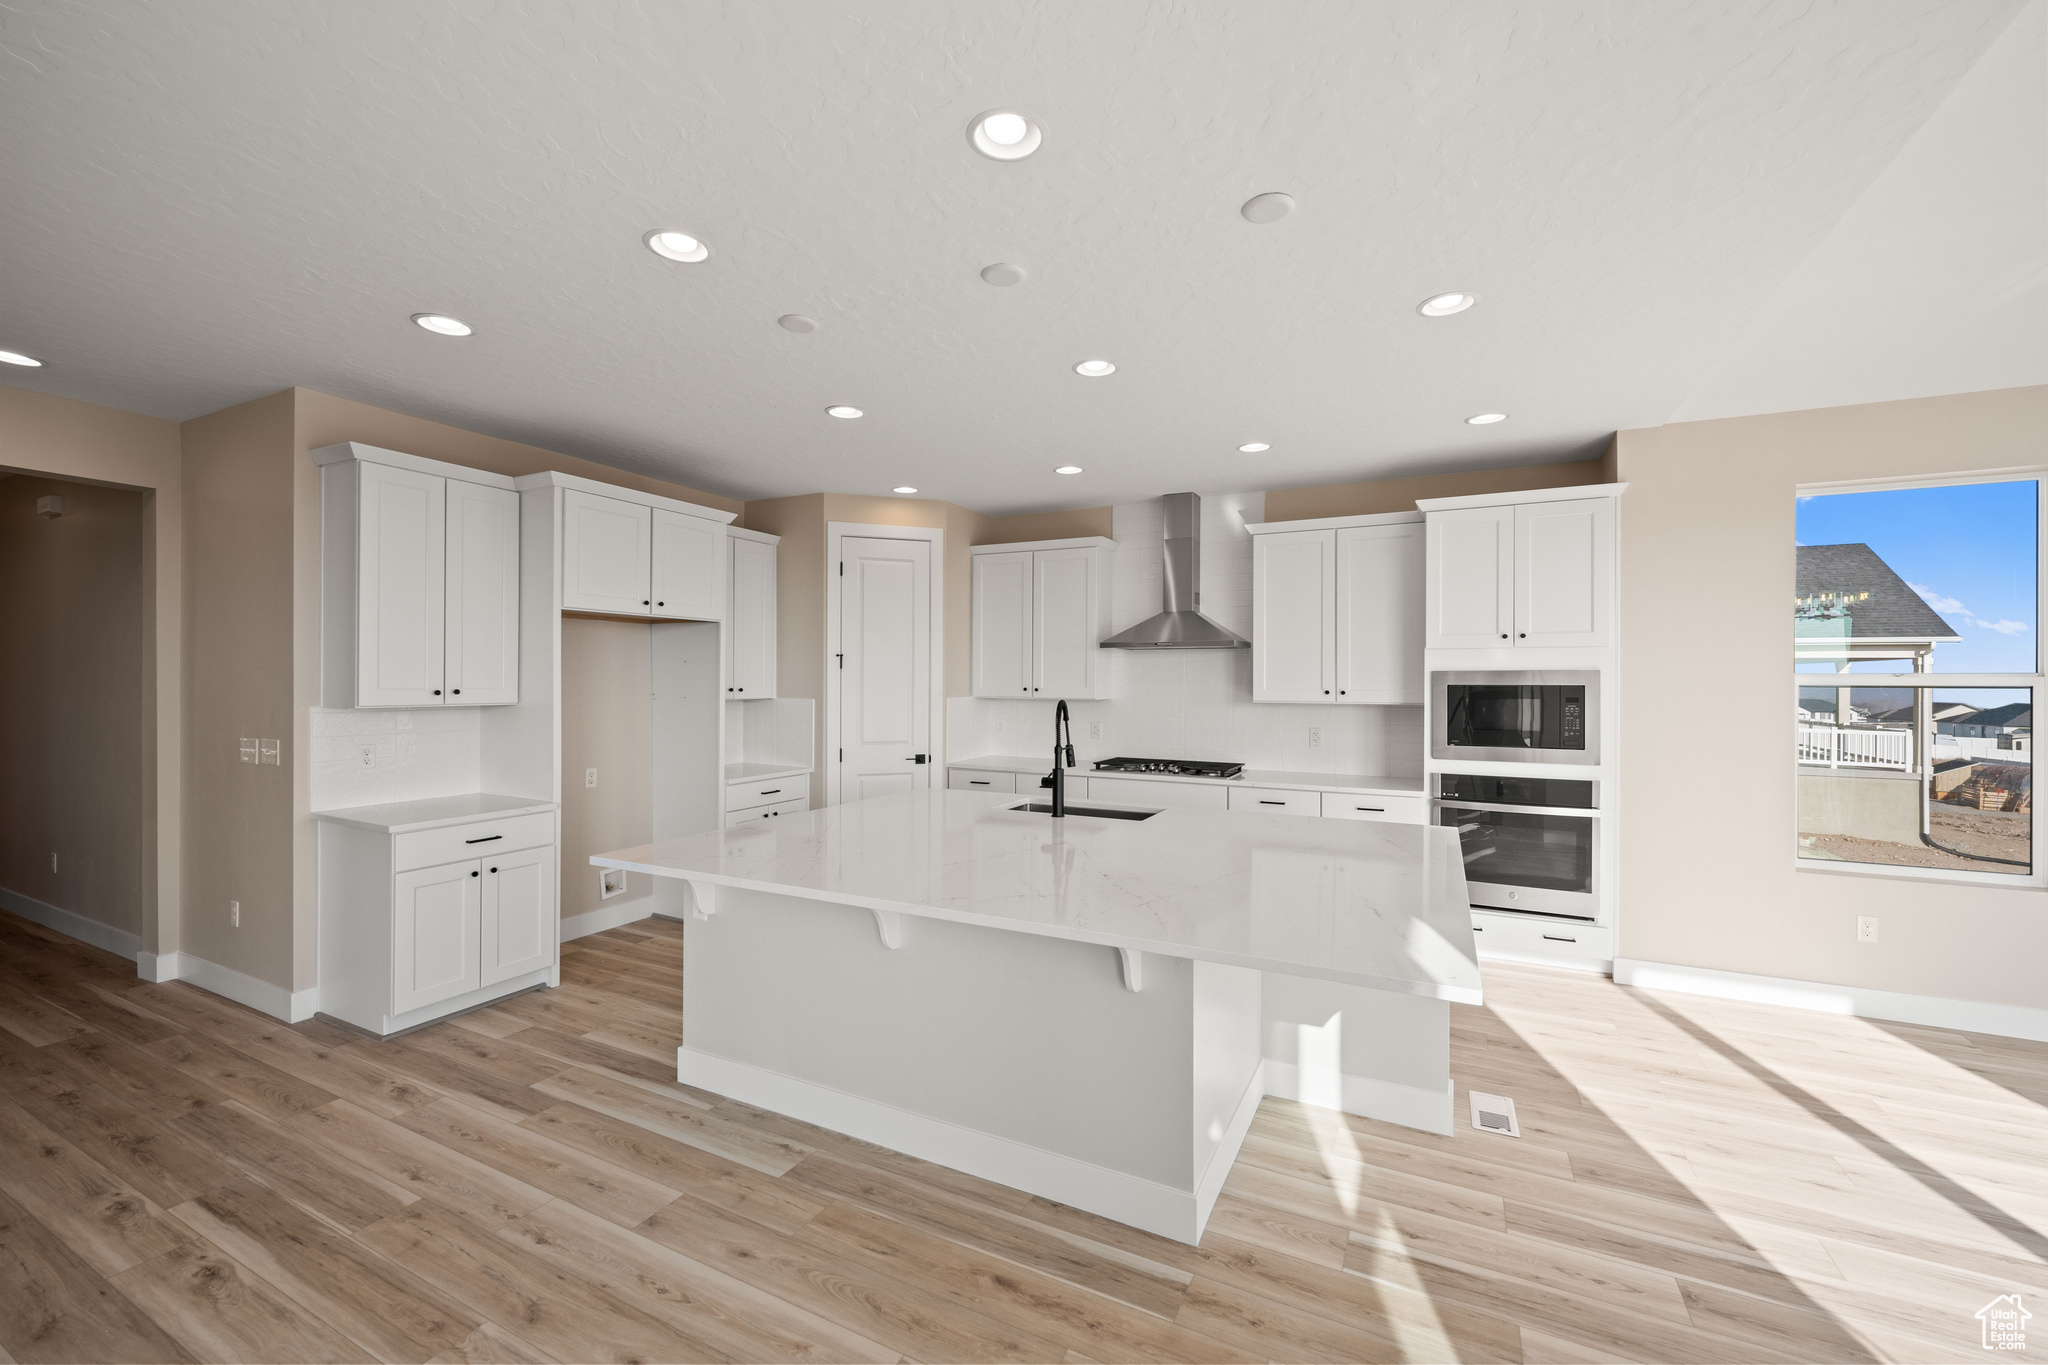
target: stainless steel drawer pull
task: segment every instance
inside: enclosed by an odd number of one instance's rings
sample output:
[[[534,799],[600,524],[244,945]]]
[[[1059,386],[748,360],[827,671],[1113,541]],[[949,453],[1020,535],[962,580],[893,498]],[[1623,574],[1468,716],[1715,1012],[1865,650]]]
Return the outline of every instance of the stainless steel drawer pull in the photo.
[[[1545,934],[1541,936],[1550,941],[1558,941],[1572,943],[1577,943],[1576,938],[1565,936],[1560,936]]]
[[[497,835],[487,836],[474,839],[466,839],[464,844],[474,844],[502,839],[502,834]]]

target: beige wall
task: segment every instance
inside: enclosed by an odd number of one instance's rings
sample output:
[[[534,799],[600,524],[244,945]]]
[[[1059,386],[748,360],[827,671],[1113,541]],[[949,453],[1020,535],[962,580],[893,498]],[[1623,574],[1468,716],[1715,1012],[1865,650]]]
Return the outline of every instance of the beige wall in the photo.
[[[592,854],[647,843],[651,840],[652,738],[651,649],[653,627],[645,623],[565,616],[562,623],[562,690],[561,915],[567,917],[622,903],[600,901],[598,873],[587,861]],[[648,878],[635,875],[629,896],[640,900],[652,893]],[[584,786],[588,768],[598,768],[598,786]]]
[[[0,887],[140,937],[155,901],[153,673],[147,493],[30,476],[0,477],[0,748]],[[61,517],[39,515],[36,502],[46,495],[62,498]]]
[[[159,952],[160,940],[176,948],[182,893],[183,522],[179,428],[174,422],[7,386],[0,386],[0,460],[5,467],[139,490],[144,498],[144,558],[151,615],[145,646],[153,675],[152,694],[142,721],[148,760],[143,774],[142,819],[150,833],[149,868],[135,916],[144,951]],[[122,799],[111,787],[96,786],[114,806]]]
[[[1794,590],[1794,499],[1801,484],[2041,467],[2048,424],[2048,386],[1626,431],[1619,435],[1619,475],[1628,483],[1621,514],[1622,768],[1621,953],[1631,958],[1959,999],[2048,1008],[2048,892],[1795,868],[1788,607]],[[1879,942],[1855,942],[1855,918],[1880,917]]]
[[[1353,483],[1274,490],[1265,493],[1265,517],[1268,522],[1413,511],[1416,500],[1596,484],[1613,480],[1614,458],[1611,446],[1606,459],[1522,466]]]
[[[987,518],[986,530],[971,543],[978,545],[1003,544],[1094,536],[1113,537],[1113,506]]]

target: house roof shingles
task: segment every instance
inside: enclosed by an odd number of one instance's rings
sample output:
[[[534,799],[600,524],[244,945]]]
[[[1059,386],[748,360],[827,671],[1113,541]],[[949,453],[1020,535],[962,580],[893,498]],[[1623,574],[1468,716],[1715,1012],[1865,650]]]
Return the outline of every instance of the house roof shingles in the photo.
[[[1960,723],[1973,725],[2018,727],[2031,725],[2031,703],[2015,702],[1977,712]]]
[[[1900,578],[1866,543],[1797,546],[1796,595],[1801,600],[1826,596],[1846,602],[1851,622],[1850,639],[1959,640],[1961,635]]]

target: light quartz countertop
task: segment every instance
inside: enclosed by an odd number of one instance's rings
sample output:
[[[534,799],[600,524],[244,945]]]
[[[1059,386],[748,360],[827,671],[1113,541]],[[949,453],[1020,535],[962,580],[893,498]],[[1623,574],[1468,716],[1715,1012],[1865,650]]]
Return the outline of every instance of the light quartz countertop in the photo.
[[[397,834],[469,823],[482,818],[549,812],[557,808],[554,802],[485,793],[468,794],[312,812],[313,818],[383,833]]]
[[[786,764],[734,762],[724,765],[725,782],[747,782],[781,777],[810,774],[811,767]]]
[[[1225,779],[1186,774],[1098,772],[1084,761],[1068,771],[1069,778],[1107,778],[1245,787],[1304,789],[1332,792],[1383,795],[1422,795],[1426,787],[1421,776],[1408,777],[1247,769],[1237,778]],[[1035,757],[1004,755],[948,760],[948,767],[1044,776],[1052,767],[1049,754]]]
[[[900,793],[594,856],[592,864],[705,883],[1246,967],[1464,1003],[1481,1002],[1480,978],[1458,836],[1450,828],[1249,813],[1164,812],[1141,822],[1075,815],[1059,821],[1017,809],[1016,795],[935,789]]]

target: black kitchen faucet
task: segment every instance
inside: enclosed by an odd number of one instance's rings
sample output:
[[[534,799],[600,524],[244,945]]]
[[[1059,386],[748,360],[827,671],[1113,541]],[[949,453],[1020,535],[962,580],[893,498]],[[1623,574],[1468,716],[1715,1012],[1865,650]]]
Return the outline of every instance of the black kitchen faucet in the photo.
[[[1047,783],[1052,789],[1051,814],[1053,818],[1063,818],[1066,813],[1065,790],[1065,770],[1074,766],[1076,762],[1071,737],[1071,725],[1067,703],[1063,698],[1056,705],[1054,732],[1053,768]]]

